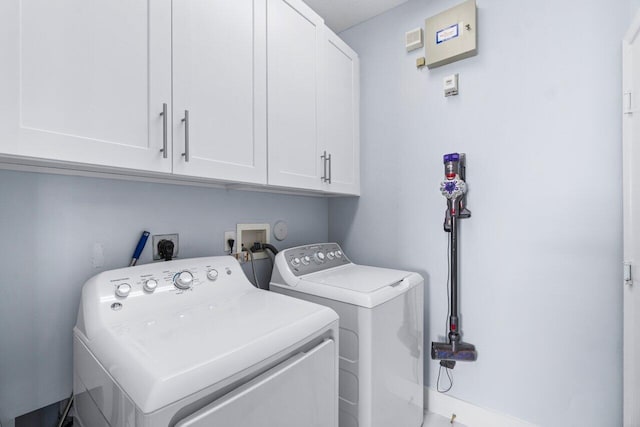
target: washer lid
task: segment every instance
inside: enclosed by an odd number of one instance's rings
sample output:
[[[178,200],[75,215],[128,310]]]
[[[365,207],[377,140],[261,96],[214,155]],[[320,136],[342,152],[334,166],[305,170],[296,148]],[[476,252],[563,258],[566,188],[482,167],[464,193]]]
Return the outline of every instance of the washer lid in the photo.
[[[366,293],[374,292],[384,287],[396,284],[412,273],[409,272],[376,267],[351,264],[307,275],[304,280],[335,287],[355,292]]]
[[[303,276],[294,288],[296,291],[370,308],[385,302],[404,292],[424,280],[419,274],[405,271],[352,264],[342,266]]]

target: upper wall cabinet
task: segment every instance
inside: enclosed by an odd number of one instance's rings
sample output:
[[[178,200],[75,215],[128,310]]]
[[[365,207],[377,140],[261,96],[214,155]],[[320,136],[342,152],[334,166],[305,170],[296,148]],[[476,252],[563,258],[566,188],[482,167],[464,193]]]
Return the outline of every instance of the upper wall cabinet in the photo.
[[[321,72],[323,26],[323,20],[300,0],[269,0],[267,8],[268,111],[268,144],[269,184],[288,187],[318,190],[322,188],[320,177],[321,162],[318,153],[319,97],[319,76]]]
[[[269,184],[288,187],[309,189],[344,194],[359,194],[359,61],[356,53],[323,24],[323,20],[303,3],[295,0],[269,0],[268,5],[267,34],[268,88],[268,116]]]
[[[60,167],[104,171],[103,167],[129,170],[131,175],[174,177],[183,181],[209,179],[218,181],[343,194],[359,194],[358,89],[358,56],[326,27],[322,19],[300,0],[9,0],[0,2],[0,26],[5,36],[0,41],[0,160],[31,163],[31,159],[60,162]]]
[[[266,69],[265,45],[266,5],[264,0],[173,0],[173,98],[174,174],[265,184],[266,178]]]
[[[320,147],[322,151],[323,169],[323,189],[329,192],[347,194],[360,194],[359,164],[359,60],[357,54],[329,29],[325,29],[325,36],[323,42],[324,65],[321,77],[321,104]]]
[[[98,165],[131,168],[149,171],[171,172],[171,158],[164,159],[160,151],[163,147],[163,123],[169,117],[162,116],[163,104],[171,103],[171,0],[98,0],[94,1],[74,0],[51,1],[47,0],[24,0],[20,1],[3,1],[0,20],[4,29],[0,49],[0,144],[0,151],[5,154]],[[171,151],[170,140],[166,149]]]

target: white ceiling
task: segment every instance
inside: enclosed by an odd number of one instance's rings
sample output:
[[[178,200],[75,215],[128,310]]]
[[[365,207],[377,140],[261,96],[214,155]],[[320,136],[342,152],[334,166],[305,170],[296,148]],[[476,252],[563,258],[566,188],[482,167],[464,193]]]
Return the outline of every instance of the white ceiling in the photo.
[[[361,23],[375,16],[406,2],[408,0],[304,0],[310,7],[323,17],[327,26],[337,33],[357,24]]]

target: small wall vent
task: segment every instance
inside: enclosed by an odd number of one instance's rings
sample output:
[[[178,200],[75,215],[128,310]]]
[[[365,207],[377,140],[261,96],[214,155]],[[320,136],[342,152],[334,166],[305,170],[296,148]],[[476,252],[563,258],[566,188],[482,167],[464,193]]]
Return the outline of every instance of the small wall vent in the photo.
[[[423,38],[423,32],[421,28],[417,28],[406,33],[406,48],[407,52],[423,47],[424,43]]]

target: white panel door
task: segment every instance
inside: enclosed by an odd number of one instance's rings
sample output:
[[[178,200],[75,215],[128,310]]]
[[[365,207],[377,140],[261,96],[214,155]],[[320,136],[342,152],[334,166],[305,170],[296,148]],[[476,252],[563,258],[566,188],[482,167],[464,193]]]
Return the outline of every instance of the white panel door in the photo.
[[[300,0],[269,0],[267,8],[268,111],[268,136],[269,184],[296,188],[321,189],[320,169],[321,163],[318,148],[319,72],[320,73],[323,20]]]
[[[0,119],[0,152],[15,155],[164,172],[171,171],[171,158],[164,159],[160,151],[163,146],[163,104],[171,104],[171,17],[170,0],[149,1],[145,0],[6,0],[14,6],[3,20],[9,22],[3,35],[0,74],[0,108],[3,113]]]
[[[331,31],[326,28],[324,45],[323,88],[321,92],[322,108],[322,117],[320,129],[321,141],[320,150],[331,156],[327,162],[327,178],[324,185],[325,190],[337,193],[360,195],[359,164],[359,59],[356,53]]]
[[[265,21],[266,7],[265,0],[173,0],[173,26],[174,166],[173,172],[177,174],[253,183],[266,183],[266,96]],[[189,122],[183,120],[188,110]]]
[[[623,133],[624,227],[624,292],[624,362],[623,366],[624,396],[624,426],[633,427],[640,425],[640,353],[640,202],[640,56],[640,11],[636,17],[623,42]]]

